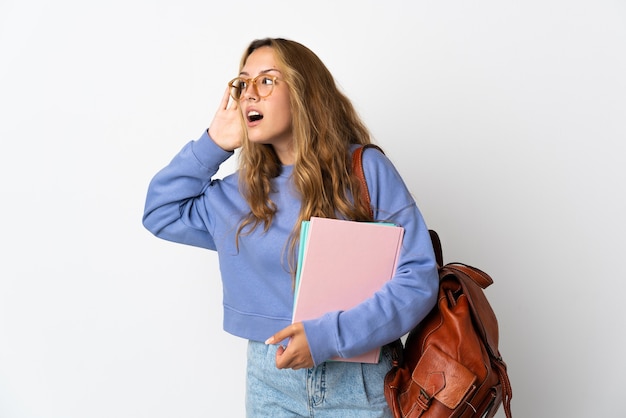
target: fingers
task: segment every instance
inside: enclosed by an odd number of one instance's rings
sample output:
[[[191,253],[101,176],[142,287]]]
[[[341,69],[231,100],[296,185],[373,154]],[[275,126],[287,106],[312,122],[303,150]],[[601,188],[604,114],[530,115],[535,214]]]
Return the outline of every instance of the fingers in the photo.
[[[227,111],[230,100],[230,89],[231,88],[227,87],[221,101],[220,108]]]
[[[265,344],[277,344],[286,339],[291,338],[299,332],[303,332],[303,328],[301,322],[296,324],[292,324],[282,329],[272,336],[268,338],[265,342]]]
[[[275,362],[278,369],[291,369],[295,370],[313,367],[314,365],[309,349],[308,344],[304,344],[296,338],[289,341],[288,347],[279,346],[277,349]]]
[[[265,339],[265,344],[277,344],[284,340],[293,336],[293,332],[291,330],[291,326],[282,329],[275,334],[270,337],[266,340]]]
[[[281,330],[266,340],[266,344],[278,344],[282,341],[289,339],[289,344],[285,347],[281,345],[277,348],[276,355],[276,365],[278,369],[290,368],[295,370],[303,368],[308,368],[314,365],[302,323],[295,323]]]

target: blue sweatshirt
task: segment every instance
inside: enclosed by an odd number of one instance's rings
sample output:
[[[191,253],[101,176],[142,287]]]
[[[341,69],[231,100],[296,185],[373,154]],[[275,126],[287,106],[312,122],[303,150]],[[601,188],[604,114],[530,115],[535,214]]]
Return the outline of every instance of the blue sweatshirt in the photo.
[[[223,286],[224,330],[234,335],[256,341],[263,341],[291,323],[293,304],[292,278],[287,268],[287,241],[298,218],[301,202],[291,180],[292,166],[284,166],[280,175],[273,180],[271,198],[278,208],[270,228],[265,233],[262,225],[249,234],[241,234],[237,250],[235,236],[240,221],[249,211],[249,207],[239,191],[237,171],[223,179],[213,179],[220,165],[234,153],[221,150],[205,132],[198,140],[187,143],[168,165],[156,174],[149,185],[143,220],[144,227],[162,239],[218,251]],[[438,275],[428,230],[417,206],[396,169],[385,155],[375,150],[366,150],[363,155],[363,163],[375,219],[392,221],[406,229],[396,275],[371,298],[349,310],[329,313],[303,323],[313,359],[316,365],[332,357],[350,357],[389,343],[405,334],[431,310],[437,297]]]

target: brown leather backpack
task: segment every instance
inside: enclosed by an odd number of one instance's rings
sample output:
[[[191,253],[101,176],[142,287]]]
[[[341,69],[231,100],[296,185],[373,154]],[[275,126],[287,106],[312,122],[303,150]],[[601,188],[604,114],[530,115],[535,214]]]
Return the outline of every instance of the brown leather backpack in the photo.
[[[398,360],[385,378],[385,396],[396,417],[410,418],[469,417],[493,417],[502,404],[507,417],[511,418],[510,403],[512,392],[505,364],[498,350],[498,325],[495,315],[482,290],[493,283],[491,277],[477,268],[459,263],[450,263],[439,268],[440,285],[438,302],[429,315],[410,332]],[[432,230],[431,235],[435,248],[440,247],[438,235]]]
[[[431,230],[431,238],[437,259],[440,281],[438,302],[429,314],[409,334],[404,344],[395,345],[397,352],[393,367],[385,377],[385,396],[395,418],[454,418],[493,417],[502,404],[507,418],[512,418],[510,406],[512,391],[505,364],[498,350],[498,325],[496,317],[483,291],[494,282],[488,274],[474,267],[460,263],[443,264],[441,243],[436,232]],[[353,155],[353,169],[361,183],[361,202],[369,202],[369,195],[362,169],[361,153],[366,146],[358,149]]]

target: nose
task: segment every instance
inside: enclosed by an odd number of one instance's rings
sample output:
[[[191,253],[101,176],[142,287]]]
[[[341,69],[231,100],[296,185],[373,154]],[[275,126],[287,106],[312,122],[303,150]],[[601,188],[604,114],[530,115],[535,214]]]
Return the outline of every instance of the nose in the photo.
[[[242,96],[244,100],[257,100],[258,96],[254,83],[249,83],[243,93]]]

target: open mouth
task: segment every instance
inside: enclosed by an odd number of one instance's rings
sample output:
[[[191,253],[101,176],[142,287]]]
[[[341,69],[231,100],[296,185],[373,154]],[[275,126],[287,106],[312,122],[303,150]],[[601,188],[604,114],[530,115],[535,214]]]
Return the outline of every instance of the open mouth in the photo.
[[[256,111],[250,111],[249,113],[248,111],[247,117],[248,121],[253,122],[259,121],[259,120],[263,119],[263,115],[260,113]]]

